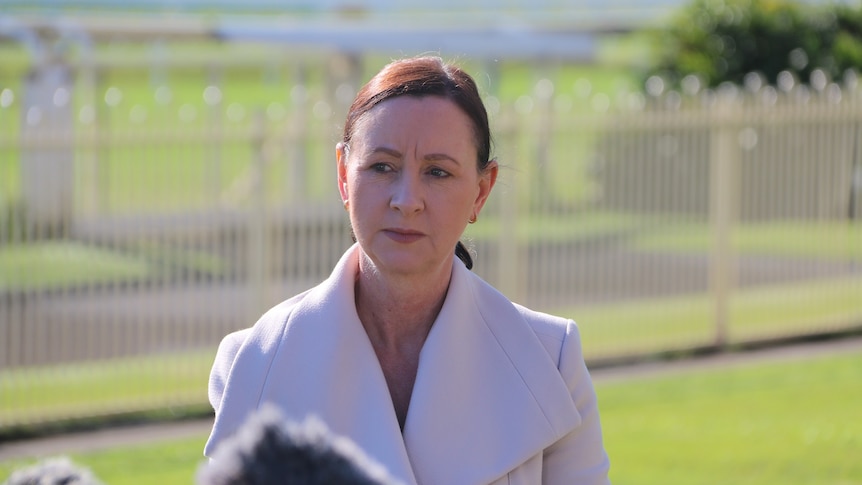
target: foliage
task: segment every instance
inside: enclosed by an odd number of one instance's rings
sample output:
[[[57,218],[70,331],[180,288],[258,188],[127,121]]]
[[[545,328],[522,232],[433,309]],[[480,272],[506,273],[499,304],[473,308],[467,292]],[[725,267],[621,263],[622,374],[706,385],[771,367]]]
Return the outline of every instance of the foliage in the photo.
[[[835,14],[835,29],[834,36],[833,53],[835,64],[839,66],[846,66],[850,68],[859,68],[862,64],[862,6],[855,8],[849,5],[840,4],[836,7]]]
[[[820,69],[829,79],[840,80],[847,70],[859,70],[862,65],[862,7],[857,6],[828,4],[815,6],[798,3],[793,0],[695,0],[679,12],[665,31],[655,33],[659,57],[655,66],[648,70],[645,79],[657,74],[665,79],[673,86],[680,86],[687,75],[695,75],[704,86],[714,87],[728,81],[739,85],[743,84],[750,73],[758,73],[770,84],[778,84],[779,74],[785,71],[791,74],[801,83],[808,83],[814,71]]]

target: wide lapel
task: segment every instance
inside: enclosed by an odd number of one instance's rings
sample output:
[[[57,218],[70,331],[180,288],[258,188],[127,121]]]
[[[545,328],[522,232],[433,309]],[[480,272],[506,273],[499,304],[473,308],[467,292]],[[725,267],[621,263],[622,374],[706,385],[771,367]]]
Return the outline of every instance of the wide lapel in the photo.
[[[580,422],[580,418],[566,386],[548,353],[521,315],[508,300],[456,261],[446,300],[423,348],[404,433],[404,438],[418,483],[426,485],[487,484],[503,476],[573,429]]]
[[[386,382],[370,342],[357,316],[354,300],[354,285],[357,268],[357,249],[355,245],[340,261],[328,280],[311,291],[292,309],[276,347],[270,349],[271,361],[267,367],[261,367],[261,358],[250,355],[245,361],[241,351],[231,375],[240,375],[262,380],[259,397],[243,395],[238,399],[246,402],[242,407],[252,406],[256,409],[265,402],[272,402],[279,406],[288,419],[302,420],[309,415],[319,416],[334,433],[350,438],[371,457],[387,467],[390,474],[407,484],[416,484],[413,475]],[[223,402],[222,412],[228,412],[229,402]],[[253,373],[264,373],[260,378]]]

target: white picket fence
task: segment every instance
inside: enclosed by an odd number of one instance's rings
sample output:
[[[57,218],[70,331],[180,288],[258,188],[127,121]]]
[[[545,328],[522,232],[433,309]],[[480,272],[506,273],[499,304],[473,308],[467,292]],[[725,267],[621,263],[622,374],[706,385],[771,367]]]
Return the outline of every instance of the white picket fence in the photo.
[[[320,62],[245,58],[239,67],[228,62],[158,68],[148,62],[60,66],[29,73],[0,71],[0,423],[0,430],[61,419],[205,404],[206,373],[220,337],[251,324],[266,308],[322,280],[352,240],[336,189],[333,154],[344,113],[362,77],[384,60],[333,57]],[[487,93],[502,173],[488,207],[466,236],[476,253],[476,271],[514,300],[534,308],[575,318],[582,329],[589,364],[862,330],[862,101],[851,79],[805,87],[644,94],[599,92],[584,79],[568,86],[536,70],[522,95],[507,100]],[[505,65],[487,73],[479,62],[477,78],[510,75]],[[123,392],[123,380],[143,383]]]

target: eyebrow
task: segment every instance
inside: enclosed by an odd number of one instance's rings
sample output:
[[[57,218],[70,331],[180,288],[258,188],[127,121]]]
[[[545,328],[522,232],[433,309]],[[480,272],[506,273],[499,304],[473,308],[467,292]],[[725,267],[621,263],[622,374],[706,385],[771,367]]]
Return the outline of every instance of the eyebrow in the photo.
[[[432,161],[449,160],[459,165],[462,164],[457,159],[444,153],[432,153],[422,157],[426,161]],[[380,146],[371,151],[372,154],[384,153],[395,158],[402,158],[403,154],[395,149],[384,146]]]

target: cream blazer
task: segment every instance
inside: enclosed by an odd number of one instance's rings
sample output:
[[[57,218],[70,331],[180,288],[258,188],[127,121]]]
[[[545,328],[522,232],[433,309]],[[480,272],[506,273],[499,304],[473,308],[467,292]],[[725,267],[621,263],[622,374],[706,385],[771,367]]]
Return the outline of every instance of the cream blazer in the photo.
[[[253,327],[227,335],[219,347],[209,382],[209,397],[216,414],[213,430],[204,450],[207,457],[266,401],[277,404],[288,419],[302,420],[316,414],[335,433],[348,437],[405,484],[433,485],[538,484],[587,485],[608,483],[609,462],[603,446],[596,396],[582,356],[579,332],[573,321],[536,312],[514,304],[464,266],[456,257],[446,299],[421,351],[417,375],[403,432],[399,427],[385,379],[370,342],[358,318],[354,301],[354,285],[358,264],[358,247],[353,245],[340,260],[330,277],[318,286],[279,304],[265,314]]]

